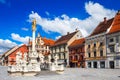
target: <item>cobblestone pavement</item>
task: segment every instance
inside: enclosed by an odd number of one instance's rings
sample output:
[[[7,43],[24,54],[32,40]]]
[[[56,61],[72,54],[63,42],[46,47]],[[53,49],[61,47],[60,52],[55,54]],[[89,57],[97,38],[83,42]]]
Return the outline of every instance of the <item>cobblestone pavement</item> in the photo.
[[[64,73],[60,75],[61,74],[57,74],[54,72],[46,71],[42,71],[41,73],[36,76],[29,77],[17,76],[8,76],[7,71],[7,67],[0,66],[0,80],[120,80],[120,69],[93,69],[77,68],[66,68]]]

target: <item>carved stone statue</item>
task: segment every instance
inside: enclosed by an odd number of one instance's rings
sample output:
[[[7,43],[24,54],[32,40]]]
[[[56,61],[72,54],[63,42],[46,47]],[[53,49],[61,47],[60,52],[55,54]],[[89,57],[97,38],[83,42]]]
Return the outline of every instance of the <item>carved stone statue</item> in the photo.
[[[50,64],[51,60],[51,55],[48,55],[48,61]]]
[[[43,57],[42,53],[39,55],[41,63],[44,63],[44,55]]]
[[[27,61],[27,53],[24,53],[24,60]]]
[[[16,63],[18,63],[20,59],[19,54],[19,52],[17,52],[16,55]]]
[[[21,62],[20,62],[22,58],[22,53],[18,51],[16,54],[16,64],[19,65],[20,65]]]
[[[32,23],[32,30],[35,31],[36,29],[36,20],[34,19]]]

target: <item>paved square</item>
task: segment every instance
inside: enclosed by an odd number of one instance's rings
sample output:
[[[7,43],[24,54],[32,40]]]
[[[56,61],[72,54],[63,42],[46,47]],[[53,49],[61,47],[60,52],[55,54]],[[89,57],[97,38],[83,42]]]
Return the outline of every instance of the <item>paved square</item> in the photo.
[[[64,74],[60,75],[55,73],[56,72],[43,71],[38,75],[37,76],[29,77],[15,76],[17,77],[13,76],[8,76],[7,71],[7,67],[0,66],[0,80],[120,80],[120,69],[93,69],[77,68],[66,68]]]

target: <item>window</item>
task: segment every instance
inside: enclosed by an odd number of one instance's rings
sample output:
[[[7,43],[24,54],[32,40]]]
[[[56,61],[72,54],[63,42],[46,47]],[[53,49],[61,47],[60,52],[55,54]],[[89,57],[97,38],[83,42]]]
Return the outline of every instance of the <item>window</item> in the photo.
[[[113,42],[114,41],[112,37],[109,41],[109,42]]]
[[[82,61],[84,59],[82,55],[81,54],[80,58]]]
[[[77,54],[77,49],[75,49],[75,50]]]
[[[94,43],[94,47],[96,47],[96,43]]]
[[[88,57],[90,57],[90,53],[88,53]]]
[[[75,56],[75,60],[78,60],[78,58],[76,54]]]
[[[70,60],[73,60],[72,56],[70,56]]]
[[[56,46],[55,48],[55,53],[56,51]]]
[[[96,51],[94,51],[94,57],[96,57]]]
[[[59,50],[61,53],[61,46],[59,46]]]
[[[88,45],[88,48],[90,48],[90,45]]]
[[[40,39],[39,40],[38,38],[37,43],[40,44]]]
[[[61,54],[59,52],[59,59],[61,59]]]
[[[110,52],[115,52],[114,47],[114,45],[109,45]]]
[[[119,40],[119,37],[116,37],[116,41],[118,44]]]
[[[103,50],[100,51],[100,56],[103,56]]]
[[[100,42],[100,46],[104,45],[103,44],[103,42]]]
[[[64,46],[64,52],[65,50],[65,44]]]

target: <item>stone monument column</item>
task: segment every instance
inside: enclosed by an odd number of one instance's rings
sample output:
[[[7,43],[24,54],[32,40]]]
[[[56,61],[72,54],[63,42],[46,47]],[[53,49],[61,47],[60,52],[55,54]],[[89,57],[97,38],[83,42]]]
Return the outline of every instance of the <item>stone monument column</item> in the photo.
[[[34,19],[32,23],[32,51],[35,52],[35,37],[36,25],[36,20]]]
[[[38,54],[36,51],[35,46],[35,37],[36,25],[36,20],[34,19],[32,23],[32,52],[29,53],[30,62],[32,65],[36,65],[37,64],[37,60]]]

